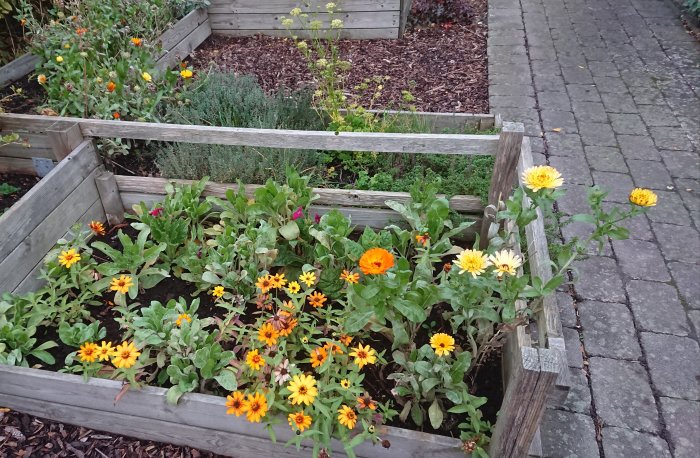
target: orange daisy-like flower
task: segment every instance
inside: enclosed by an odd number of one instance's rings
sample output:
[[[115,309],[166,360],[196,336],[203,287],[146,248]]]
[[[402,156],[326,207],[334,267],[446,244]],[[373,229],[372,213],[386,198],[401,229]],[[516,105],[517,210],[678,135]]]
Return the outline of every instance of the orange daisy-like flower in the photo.
[[[131,44],[137,47],[140,47],[142,44],[142,40],[141,38],[133,37],[130,40]]]
[[[343,352],[342,348],[334,343],[330,342],[326,342],[323,347],[327,352],[331,352],[333,354],[343,354]]]
[[[128,369],[134,365],[141,354],[134,345],[133,342],[123,342],[121,345],[117,345],[112,354],[112,363],[118,368]]]
[[[379,274],[384,274],[389,269],[394,266],[394,256],[386,250],[382,248],[373,248],[366,251],[360,258],[359,263],[360,270],[366,275]]]
[[[369,345],[365,346],[359,343],[358,347],[351,349],[354,350],[348,354],[355,358],[354,363],[361,369],[368,364],[374,364],[376,361],[376,352]]]
[[[352,337],[344,334],[342,334],[339,339],[344,345],[349,346],[353,339]]]
[[[115,112],[111,115],[114,117],[112,118],[116,120],[120,119],[121,116],[119,112]]]
[[[191,317],[190,315],[185,313],[185,314],[179,314],[176,320],[176,325],[179,327],[181,327],[183,322],[185,321],[189,323],[192,321]]]
[[[327,357],[327,353],[325,349],[321,347],[315,349],[311,352],[310,356],[312,367],[318,367],[322,365],[326,361]]]
[[[301,410],[295,413],[290,413],[288,416],[288,422],[290,426],[295,427],[302,432],[306,429],[311,426],[312,418],[309,416],[304,414]]]
[[[322,307],[327,300],[327,297],[322,293],[315,291],[315,292],[311,294],[308,298],[309,303],[315,308]]]
[[[247,409],[247,402],[244,393],[237,391],[227,396],[226,408],[227,407],[226,415],[232,415],[241,416]]]
[[[267,276],[259,277],[256,282],[256,287],[260,289],[263,294],[268,292],[272,287],[273,289],[273,280],[271,275],[265,275]]]
[[[112,278],[110,285],[110,290],[118,292],[123,294],[127,294],[129,290],[133,285],[132,277],[125,275],[120,275],[120,278]]]
[[[100,346],[97,349],[97,355],[100,361],[105,361],[109,360],[112,356],[115,350],[111,342],[102,341]]]
[[[357,398],[357,407],[359,410],[367,408],[368,409],[372,410],[376,410],[377,406],[376,401],[374,401],[368,394],[365,394],[365,395]]]
[[[90,363],[95,362],[99,355],[99,351],[98,347],[95,343],[91,342],[86,342],[79,348],[78,355],[81,361],[85,363]]]
[[[88,31],[87,30],[86,28],[77,28],[76,30],[76,34],[80,36],[81,36]]]
[[[340,278],[350,284],[357,284],[359,281],[359,274],[347,270],[343,270],[340,276]]]
[[[341,425],[345,426],[349,429],[353,429],[357,421],[357,415],[354,410],[346,405],[342,405],[342,407],[338,411],[339,415],[338,416],[338,420]]]
[[[112,81],[109,81],[106,85],[106,90],[111,93],[112,91],[113,93],[116,88],[116,83]]]
[[[430,238],[429,234],[425,233],[426,234],[419,234],[415,236],[416,242],[416,243],[421,245],[425,247],[430,239]]]
[[[266,415],[268,408],[267,401],[264,395],[260,393],[255,393],[251,395],[248,395],[245,407],[246,416],[249,421],[253,423],[256,422],[260,422],[262,418]]]
[[[253,370],[257,371],[258,370],[265,365],[265,360],[262,355],[261,356],[256,348],[255,350],[249,351],[246,356],[246,362],[249,367]]]
[[[273,276],[270,276],[271,284],[271,288],[280,289],[284,287],[287,283],[287,281],[284,273],[279,273]]]
[[[91,221],[88,225],[88,226],[93,233],[100,236],[105,235],[105,230],[104,226],[101,222],[97,221]]]
[[[71,249],[62,251],[61,252],[58,258],[59,264],[67,268],[69,268],[74,264],[81,260],[81,256],[76,249]]]
[[[258,340],[265,343],[265,344],[270,346],[275,345],[279,337],[279,333],[274,327],[271,323],[266,323],[258,330]]]
[[[298,323],[298,320],[295,318],[287,317],[282,323],[282,328],[278,331],[280,336],[285,337],[289,336]],[[282,311],[282,315],[286,312]]]

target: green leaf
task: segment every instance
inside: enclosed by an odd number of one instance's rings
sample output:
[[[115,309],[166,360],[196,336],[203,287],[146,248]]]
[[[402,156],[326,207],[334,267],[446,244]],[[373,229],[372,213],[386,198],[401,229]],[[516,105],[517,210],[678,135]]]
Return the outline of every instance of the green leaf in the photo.
[[[421,306],[421,305],[413,301],[405,299],[396,299],[392,304],[399,312],[407,318],[413,323],[422,323],[427,318],[425,310]]]
[[[431,405],[428,410],[428,414],[431,425],[434,429],[438,429],[441,425],[444,417],[443,412],[438,403],[436,398]]]
[[[373,317],[374,313],[373,309],[369,309],[364,311],[358,311],[352,314],[345,320],[344,327],[345,332],[349,333],[353,333],[358,331],[362,329],[369,321]]]
[[[233,370],[227,369],[223,369],[220,374],[214,377],[214,378],[225,390],[230,391],[237,391],[238,387],[237,379]]]
[[[290,241],[298,238],[300,234],[300,231],[296,221],[290,221],[283,226],[279,228],[279,232],[285,239]]]

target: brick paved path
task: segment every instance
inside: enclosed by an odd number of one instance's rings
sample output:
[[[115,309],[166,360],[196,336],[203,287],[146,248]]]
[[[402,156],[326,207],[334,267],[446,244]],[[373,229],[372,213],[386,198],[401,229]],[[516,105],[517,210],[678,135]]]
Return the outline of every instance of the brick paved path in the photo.
[[[670,2],[663,0],[489,0],[489,71],[491,111],[502,113],[505,120],[524,121],[539,163],[548,163],[563,172],[570,190],[557,207],[567,215],[586,210],[585,188],[596,183],[610,190],[609,202],[625,202],[632,187],[652,187],[659,195],[659,205],[633,223],[630,240],[610,243],[601,255],[595,254],[577,265],[581,277],[573,291],[558,293],[573,387],[565,404],[548,409],[541,427],[544,455],[552,457],[700,457],[700,265],[700,54],[700,45],[685,32]],[[563,229],[564,239],[585,233],[586,227],[570,225]]]

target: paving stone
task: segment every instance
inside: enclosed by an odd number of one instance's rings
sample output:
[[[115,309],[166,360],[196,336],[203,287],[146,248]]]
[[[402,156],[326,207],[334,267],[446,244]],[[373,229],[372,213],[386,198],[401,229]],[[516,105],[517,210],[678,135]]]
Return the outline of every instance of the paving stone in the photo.
[[[499,84],[526,85],[532,83],[532,78],[529,72],[517,72],[495,73],[489,72],[488,79],[490,84]]]
[[[598,256],[593,256],[580,261],[576,261],[574,265],[578,272],[575,288],[578,295],[584,299],[595,300],[606,302],[622,302],[626,299],[621,278],[614,259]]]
[[[695,264],[700,262],[700,238],[697,231],[693,228],[689,226],[682,226],[652,222],[652,227],[660,246],[665,259],[669,261],[680,261],[688,263]]]
[[[582,51],[585,56],[589,61],[606,62],[612,62],[612,57],[609,51],[605,48],[594,46],[583,46]]]
[[[577,134],[571,134],[555,132],[545,132],[545,140],[547,144],[548,153],[551,155],[564,156],[584,157],[584,151],[580,136]]]
[[[530,67],[529,63],[525,62],[519,62],[497,63],[489,62],[488,72],[498,73],[517,72],[526,73],[530,73]]]
[[[696,152],[659,150],[664,163],[673,177],[686,178],[691,178],[700,179],[700,155]]]
[[[616,66],[611,62],[588,62],[588,68],[593,76],[602,77],[618,77],[619,73]]]
[[[648,134],[647,130],[640,116],[635,114],[615,114],[611,113],[609,116],[612,123],[613,131],[618,134],[631,134],[644,135]]]
[[[696,179],[688,179],[678,178],[674,180],[676,191],[681,197],[682,200],[691,211],[696,210],[700,210],[700,180]]]
[[[583,364],[582,347],[579,333],[577,330],[570,328],[563,328],[563,333],[565,340],[567,359],[568,367],[583,368]]]
[[[647,433],[638,432],[623,428],[613,427],[603,427],[602,432],[604,453],[606,458],[672,458],[667,442],[660,437]]]
[[[548,409],[544,413],[541,425],[543,456],[562,458],[586,458],[599,456],[594,423],[591,417],[586,415],[558,410]]]
[[[693,149],[692,145],[683,129],[679,127],[652,127],[650,130],[651,135],[657,147],[666,150],[679,150],[688,151]]]
[[[700,271],[698,265],[679,262],[670,262],[668,265],[675,283],[682,299],[689,308],[700,309]],[[700,329],[696,329],[696,333],[700,336]]]
[[[543,109],[540,114],[544,131],[551,131],[554,129],[560,129],[567,133],[578,133],[578,128],[573,113],[566,111]]]
[[[635,68],[629,68],[620,72],[622,79],[626,85],[631,86],[655,87],[656,83],[655,79],[643,69]],[[649,49],[645,49],[643,57],[649,58],[651,52]],[[663,56],[663,53],[660,49],[659,51]]]
[[[578,129],[585,146],[617,146],[617,142],[611,126],[606,123],[593,123],[580,121],[578,124]]]
[[[669,223],[681,226],[689,226],[691,222],[688,215],[688,211],[678,193],[670,191],[655,191],[658,196],[658,201],[656,206],[649,209],[648,214],[649,219],[653,222]]]
[[[628,88],[629,92],[631,93],[634,100],[637,105],[665,105],[664,97],[660,90],[653,88],[637,86],[633,86]]]
[[[582,102],[578,101],[573,104],[573,109],[576,119],[580,121],[593,122],[597,122],[608,123],[608,115],[602,102]]]
[[[635,217],[621,222],[622,226],[628,229],[630,239],[652,241],[656,241],[656,240],[647,217],[643,215],[639,215]],[[605,211],[611,211],[613,207],[618,207],[622,210],[625,210],[629,208],[627,203],[604,202],[603,207]]]
[[[622,153],[625,158],[632,159],[661,160],[661,157],[651,138],[646,136],[624,135],[617,135],[617,139]]]
[[[588,205],[587,196],[588,187],[583,185],[569,184],[565,184],[566,193],[557,201],[558,205],[559,211],[569,215],[573,215],[590,211],[590,206]]]
[[[700,384],[697,379],[700,367],[700,348],[697,342],[691,338],[645,332],[641,332],[641,339],[653,385],[657,392],[664,396],[694,400],[700,400]]]
[[[614,202],[618,202],[623,203],[628,202],[630,191],[635,188],[631,178],[629,175],[611,172],[602,172],[596,171],[592,173],[593,177],[594,183],[599,186],[604,190],[608,192],[608,194],[604,200]]]
[[[674,126],[679,126],[680,124],[672,110],[667,107],[655,105],[639,105],[638,109],[643,119],[647,126],[651,127]]]
[[[573,222],[563,226],[561,229],[562,235],[566,243],[571,241],[575,238],[579,240],[587,239],[593,233],[594,225],[580,222]],[[613,256],[613,252],[609,242],[609,240],[605,240],[602,247],[597,244],[592,244],[587,247],[586,252],[587,255],[596,256]]]
[[[623,80],[617,77],[593,77],[595,85],[599,92],[604,93],[627,93],[628,89],[626,85]]]
[[[627,171],[627,166],[619,148],[612,147],[590,146],[586,146],[584,149],[587,160],[592,169],[600,171],[621,172],[623,173]]]
[[[671,277],[666,267],[662,256],[657,244],[641,240],[626,239],[628,240],[613,240],[613,248],[623,271],[626,275],[634,279],[650,280],[657,281],[670,281]]]
[[[592,186],[593,182],[589,167],[584,157],[556,156],[551,156],[549,161],[550,165],[558,170],[564,178],[565,182],[590,186]]]
[[[548,74],[534,74],[533,77],[535,87],[537,91],[565,91],[565,86],[563,78],[561,76]]]
[[[694,330],[696,334],[696,335],[700,335],[700,310],[692,310],[688,311],[688,317]]]
[[[601,101],[600,96],[595,86],[593,85],[571,84],[567,84],[566,87],[568,93],[572,101],[591,102],[597,102]]]
[[[534,97],[522,96],[490,96],[489,101],[492,110],[499,107],[511,107],[534,108],[536,107],[536,102]]]
[[[574,67],[562,67],[562,74],[566,83],[571,84],[593,84],[593,78],[590,71],[585,68],[581,68],[579,65]]]
[[[661,190],[666,190],[668,186],[673,186],[673,181],[668,171],[663,163],[655,161],[649,161],[629,159],[627,162],[631,175],[636,186],[639,187]]]
[[[540,137],[536,137],[530,136],[531,137],[527,137],[530,139],[531,149],[533,153],[544,154],[545,150],[544,143],[544,139]]]
[[[542,109],[569,111],[571,110],[571,103],[567,93],[563,91],[544,91],[537,93],[537,98],[538,106]]]
[[[606,358],[594,357],[589,359],[590,365],[592,393],[598,415],[603,422],[603,426],[615,426],[653,433],[657,433],[660,429],[658,415],[655,402],[645,369],[640,363]]]
[[[669,434],[669,438],[676,458],[697,458],[698,446],[698,438],[700,438],[700,402],[689,401],[664,397],[660,397],[660,409],[666,424],[666,428]]]
[[[689,328],[685,312],[675,288],[667,284],[648,281],[633,280],[628,283],[626,287],[634,317],[641,330],[684,336],[688,336]]]
[[[532,60],[537,60],[556,61],[557,57],[555,49],[551,46],[529,46],[528,51],[529,55]]]
[[[532,84],[522,84],[518,85],[510,84],[489,84],[489,92],[490,96],[494,96],[501,95],[508,96],[512,95],[517,96],[534,96],[534,89]]]
[[[556,299],[559,310],[560,316],[561,321],[563,326],[568,327],[573,327],[577,326],[576,312],[575,310],[573,298],[570,294],[563,292],[556,292]]]
[[[562,67],[567,67],[584,66],[586,63],[586,58],[585,58],[581,48],[577,46],[578,47],[571,47],[563,52],[558,50],[557,55],[557,60]]]
[[[588,356],[599,356],[618,359],[638,360],[641,356],[641,350],[639,346],[631,313],[625,304],[615,303],[606,303],[595,301],[583,301],[578,306],[581,324],[583,331],[584,345]]]
[[[531,61],[532,68],[532,72],[536,74],[561,75],[561,68],[558,62],[554,61],[535,60]],[[528,40],[530,40],[530,35],[528,35]],[[551,40],[551,37],[547,39]]]
[[[567,397],[558,408],[565,410],[581,413],[588,415],[590,414],[591,406],[591,394],[586,375],[583,369],[573,368],[569,367],[569,378],[570,388]]]
[[[630,94],[602,93],[601,98],[606,110],[610,113],[635,113],[638,111],[634,99]]]

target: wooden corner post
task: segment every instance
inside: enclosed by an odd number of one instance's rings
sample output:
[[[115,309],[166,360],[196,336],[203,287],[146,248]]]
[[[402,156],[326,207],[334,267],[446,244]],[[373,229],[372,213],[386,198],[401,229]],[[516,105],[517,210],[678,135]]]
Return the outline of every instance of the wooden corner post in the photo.
[[[499,139],[493,173],[488,196],[488,205],[484,213],[480,234],[480,245],[483,250],[488,246],[489,232],[492,224],[496,223],[496,215],[500,201],[507,198],[517,178],[517,169],[521,151],[521,147],[524,135],[524,127],[523,123],[503,122],[502,128]]]
[[[81,131],[80,126],[77,122],[70,124],[63,122],[55,122],[47,131],[47,136],[57,162],[62,160],[72,152],[84,139]]]
[[[398,39],[402,38],[405,32],[407,25],[408,18],[412,7],[413,0],[400,0],[400,15],[399,34]]]
[[[108,223],[113,226],[121,223],[124,219],[124,206],[118,188],[114,174],[110,172],[105,172],[95,178],[95,182],[105,213]]]

